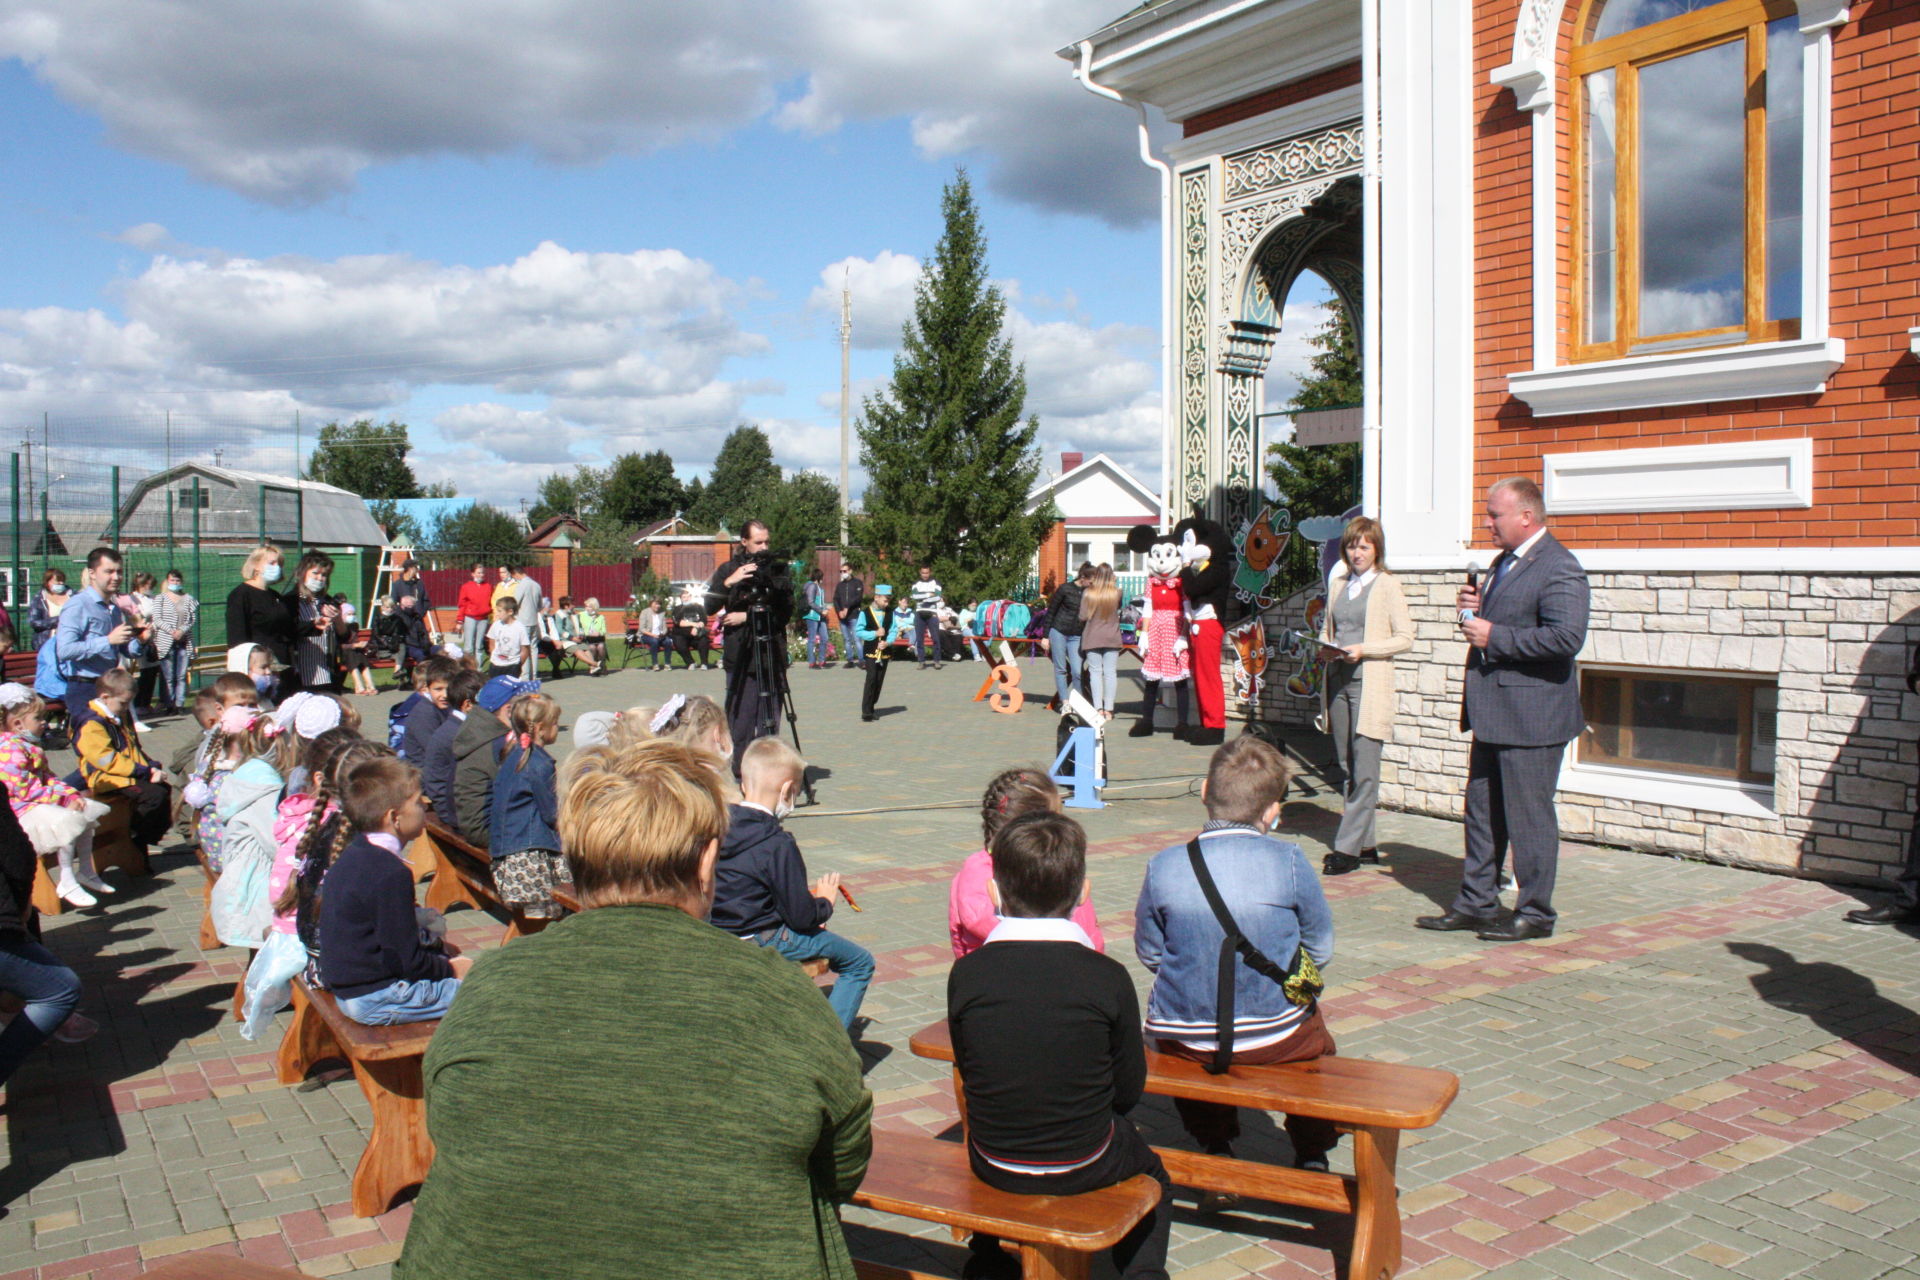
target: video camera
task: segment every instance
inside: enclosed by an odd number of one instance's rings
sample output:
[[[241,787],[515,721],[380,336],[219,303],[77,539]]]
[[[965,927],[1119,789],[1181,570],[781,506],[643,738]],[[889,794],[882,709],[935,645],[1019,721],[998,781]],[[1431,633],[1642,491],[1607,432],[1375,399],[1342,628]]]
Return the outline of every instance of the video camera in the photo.
[[[758,571],[731,588],[734,603],[747,608],[766,604],[770,596],[777,592],[791,592],[791,571],[788,564],[774,555],[770,549],[750,555],[736,555],[733,564],[734,569],[746,563],[756,564]]]

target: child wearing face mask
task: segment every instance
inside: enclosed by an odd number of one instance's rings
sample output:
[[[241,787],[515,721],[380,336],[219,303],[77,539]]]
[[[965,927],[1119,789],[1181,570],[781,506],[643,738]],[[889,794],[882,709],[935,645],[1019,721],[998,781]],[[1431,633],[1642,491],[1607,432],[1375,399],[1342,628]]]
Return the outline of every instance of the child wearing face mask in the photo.
[[[4,783],[15,816],[38,854],[55,856],[58,866],[56,893],[72,907],[95,906],[94,893],[112,894],[116,890],[100,878],[94,867],[92,848],[95,826],[108,807],[86,796],[52,774],[39,741],[44,727],[45,702],[26,687],[11,682],[0,685],[0,783]]]
[[[717,927],[795,961],[824,957],[836,978],[828,1002],[850,1035],[875,967],[871,951],[823,927],[833,914],[842,877],[830,871],[808,886],[804,861],[794,838],[781,825],[803,783],[806,763],[790,746],[775,738],[760,738],[745,748],[741,763],[742,801],[729,806],[728,828],[715,867],[715,898],[708,920]]]
[[[247,641],[228,650],[226,672],[245,675],[255,688],[259,707],[268,711],[273,710],[272,694],[276,686],[276,678],[272,669],[272,655],[266,648]]]

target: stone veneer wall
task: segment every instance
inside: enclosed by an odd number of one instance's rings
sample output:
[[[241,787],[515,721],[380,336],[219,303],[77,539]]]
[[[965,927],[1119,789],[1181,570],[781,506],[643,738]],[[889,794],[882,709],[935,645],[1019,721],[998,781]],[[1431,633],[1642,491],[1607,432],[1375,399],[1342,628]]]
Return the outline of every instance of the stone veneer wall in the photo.
[[[1736,816],[1665,804],[1592,796],[1561,787],[1558,812],[1568,838],[1838,880],[1890,879],[1902,863],[1920,757],[1915,744],[1920,701],[1905,691],[1908,650],[1920,636],[1920,576],[1765,573],[1595,573],[1591,573],[1592,615],[1583,661],[1604,665],[1776,675],[1779,686],[1773,819]],[[1387,807],[1458,818],[1462,809],[1468,738],[1457,729],[1464,644],[1458,637],[1452,605],[1460,574],[1400,574],[1416,624],[1416,649],[1396,660],[1400,713],[1384,758],[1381,801]],[[1262,705],[1266,718],[1297,726],[1309,725],[1318,703],[1288,696],[1280,688],[1292,667],[1277,663]],[[1269,625],[1302,625],[1298,600],[1269,612]]]

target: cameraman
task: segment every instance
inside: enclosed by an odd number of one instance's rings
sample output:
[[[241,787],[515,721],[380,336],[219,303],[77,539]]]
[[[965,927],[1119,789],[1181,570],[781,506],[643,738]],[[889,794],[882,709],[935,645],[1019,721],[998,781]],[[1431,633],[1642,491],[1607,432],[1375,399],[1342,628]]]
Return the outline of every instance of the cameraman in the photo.
[[[746,521],[735,556],[713,573],[705,593],[708,612],[724,612],[722,652],[726,670],[725,704],[733,743],[733,766],[737,776],[741,755],[753,739],[776,734],[781,712],[778,684],[763,685],[766,678],[779,676],[787,664],[786,631],[793,615],[794,591],[788,566],[775,560],[768,549],[769,527],[759,520]],[[775,666],[766,673],[754,672],[750,642],[756,633],[767,638],[765,657]]]

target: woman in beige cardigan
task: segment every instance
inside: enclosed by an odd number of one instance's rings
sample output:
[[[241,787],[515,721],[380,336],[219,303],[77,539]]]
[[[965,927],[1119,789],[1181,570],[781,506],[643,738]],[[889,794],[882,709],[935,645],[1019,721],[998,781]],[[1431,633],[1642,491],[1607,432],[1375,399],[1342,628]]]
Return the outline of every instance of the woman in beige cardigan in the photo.
[[[1379,864],[1375,824],[1383,742],[1390,736],[1397,704],[1393,656],[1413,647],[1413,623],[1398,579],[1386,571],[1384,530],[1377,520],[1362,516],[1349,522],[1341,538],[1342,561],[1330,572],[1320,651],[1326,667],[1322,685],[1322,717],[1333,737],[1336,755],[1345,778],[1343,815],[1332,850],[1323,863],[1324,875],[1346,874],[1365,864]]]

